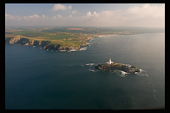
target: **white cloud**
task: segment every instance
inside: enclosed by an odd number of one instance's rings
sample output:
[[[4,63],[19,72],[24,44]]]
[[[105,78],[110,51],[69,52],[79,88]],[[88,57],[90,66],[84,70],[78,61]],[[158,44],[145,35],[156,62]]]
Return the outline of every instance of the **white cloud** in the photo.
[[[5,18],[6,22],[10,21],[10,23],[15,23],[15,25],[17,21],[19,25],[21,21],[22,22],[26,22],[34,25],[35,24],[39,24],[37,23],[44,25],[42,24],[57,25],[66,25],[71,26],[69,25],[87,26],[127,26],[146,27],[164,27],[165,25],[165,5],[155,5],[145,4],[141,6],[134,6],[129,8],[125,10],[119,9],[121,10],[107,10],[99,12],[94,11],[94,12],[88,11],[85,15],[81,16],[74,16],[72,15],[78,12],[75,10],[72,11],[68,16],[64,16],[60,15],[59,14],[55,16],[49,17],[45,15],[40,16],[36,14],[31,15],[27,16],[10,15],[5,13]],[[67,7],[67,11],[69,6],[67,6],[62,5],[62,6]],[[34,24],[30,22],[35,22]]]
[[[48,17],[44,15],[43,14],[41,18],[40,16],[36,14],[27,16],[22,16],[14,15],[6,14],[5,12],[5,19],[7,20],[18,21],[22,20],[21,21],[27,20],[25,21],[36,21],[36,20],[48,18]]]
[[[71,10],[72,8],[72,6],[70,4],[67,8],[69,9],[67,10]]]
[[[80,14],[80,12],[76,10],[74,10],[70,13],[73,14]]]
[[[95,14],[96,14],[95,10],[94,13]]]
[[[71,10],[72,8],[72,6],[70,5],[68,6],[59,4],[55,4],[52,9],[52,11],[63,10],[63,11],[67,10]]]
[[[5,13],[5,19],[8,20],[18,20],[22,19],[22,17],[17,15],[13,15],[15,16],[8,14]]]
[[[62,15],[57,15],[58,18],[62,18]]]
[[[44,15],[42,15],[42,18],[46,18],[46,16]]]
[[[58,17],[54,16],[53,15],[53,19],[56,19]]]
[[[91,12],[90,11],[86,13],[87,16],[91,16]]]
[[[74,14],[78,11],[74,10],[70,13]]]
[[[141,6],[142,7],[137,6],[129,8],[127,11],[127,13],[135,15],[135,16],[141,18],[146,17],[150,17],[157,18],[162,17],[166,14],[164,13],[165,11],[165,5],[164,4],[160,6],[155,6],[157,5],[153,6],[149,4],[145,4]]]
[[[105,26],[132,26],[149,27],[164,27],[165,15],[165,5],[156,6],[156,5],[145,4],[139,7],[139,6],[130,7],[129,9],[125,10],[106,10],[98,13],[94,11],[94,13],[91,13],[90,11],[86,13],[86,16],[82,16],[82,19],[85,24],[86,22],[86,25],[91,25],[98,26],[96,25]]]
[[[58,14],[57,16],[49,17],[44,15],[40,16],[36,14],[31,15],[27,16],[22,16],[14,15],[6,14],[5,12],[5,19],[9,21],[9,20],[14,21],[15,21],[15,22],[20,20],[23,21],[36,21],[47,20],[51,20],[56,19],[63,18],[63,16]],[[72,17],[72,15],[69,15],[69,17]]]
[[[13,16],[5,13],[5,19],[13,19]]]
[[[32,15],[26,16],[23,17],[19,17],[22,19],[22,18],[28,21],[29,20],[33,20],[33,21],[37,19],[38,19],[42,18],[38,15],[36,14]],[[44,16],[45,16],[45,15],[44,14]]]

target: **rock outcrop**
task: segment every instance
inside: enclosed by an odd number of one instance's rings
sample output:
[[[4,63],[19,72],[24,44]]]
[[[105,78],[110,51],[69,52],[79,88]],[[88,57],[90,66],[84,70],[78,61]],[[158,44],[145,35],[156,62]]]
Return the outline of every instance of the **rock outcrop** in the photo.
[[[29,44],[30,43],[25,43],[25,46],[28,46]]]
[[[74,49],[78,50],[79,48],[80,50],[80,46],[78,47],[68,46],[64,46],[66,47],[59,47],[58,49],[59,51],[64,50],[68,51]]]
[[[57,49],[61,46],[59,44],[57,45],[50,44],[45,46],[42,48],[46,50],[48,49],[49,50],[59,50]]]
[[[43,41],[31,40],[26,38],[14,37],[8,37],[10,38],[5,38],[5,43],[14,44],[18,44],[28,46],[41,46],[43,49],[48,50],[56,50],[60,51],[64,50],[69,51],[73,49],[77,50],[81,48],[83,46],[87,45],[88,43],[83,45],[77,46],[79,47],[68,46],[64,46],[64,47],[59,44],[51,44],[51,42],[49,41]]]
[[[5,43],[8,44],[9,44],[10,40],[14,37],[7,37],[9,38],[5,38]]]
[[[34,44],[34,40],[31,40],[30,43],[30,45],[33,45]]]
[[[10,44],[14,44],[15,43],[19,40],[20,40],[20,37],[14,37],[16,38],[11,38],[8,43]]]
[[[18,44],[25,45],[29,45],[29,40],[25,38],[19,38],[21,39],[16,42]]]
[[[41,45],[40,46],[44,47],[50,43],[50,41],[41,41]]]
[[[128,73],[131,73],[140,72],[140,70],[134,66],[132,66],[130,67],[124,64],[118,63],[114,63],[110,64],[99,64],[96,66],[94,67],[97,69],[102,71],[109,70],[120,70],[124,71]]]

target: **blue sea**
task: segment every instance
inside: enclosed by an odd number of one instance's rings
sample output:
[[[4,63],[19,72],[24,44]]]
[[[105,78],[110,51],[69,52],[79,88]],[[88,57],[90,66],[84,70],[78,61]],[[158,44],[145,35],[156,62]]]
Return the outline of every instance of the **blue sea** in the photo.
[[[117,110],[140,109],[148,109],[165,108],[165,33],[145,33],[147,34],[125,35],[114,35],[97,37],[90,40],[91,46],[87,46],[87,49],[81,51],[71,52],[48,51],[40,49],[42,47],[32,47],[6,44],[5,47],[5,109],[84,109],[108,109]],[[114,62],[121,63],[129,65],[133,65],[140,69],[141,73],[131,74],[127,74],[118,70],[114,72],[105,72],[97,71],[94,67],[99,63],[104,63],[109,61],[110,58]],[[92,43],[100,43],[94,46]]]

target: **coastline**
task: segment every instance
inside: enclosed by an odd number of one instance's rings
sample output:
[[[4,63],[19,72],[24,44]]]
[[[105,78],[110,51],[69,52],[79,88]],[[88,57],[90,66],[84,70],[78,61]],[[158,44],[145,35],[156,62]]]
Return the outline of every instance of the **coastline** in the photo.
[[[80,44],[75,46],[76,45],[62,45],[61,43],[53,44],[52,44],[50,40],[37,40],[31,39],[24,37],[20,38],[22,37],[18,35],[13,37],[7,38],[5,39],[5,43],[12,44],[17,44],[27,46],[40,46],[43,48],[41,49],[48,50],[56,50],[60,51],[64,50],[68,51],[73,50],[79,50],[85,46],[87,46],[91,44],[92,43],[88,43],[88,41],[94,38],[97,38],[107,36],[115,36],[122,35],[124,34],[105,34],[97,35],[98,34],[94,35],[96,34],[89,36],[84,40],[84,44]],[[134,34],[129,34],[128,35],[132,35]],[[125,34],[123,35],[127,35],[127,34]]]
[[[93,35],[86,38],[88,39],[85,39],[86,44],[85,42],[85,44],[80,44],[80,45],[76,47],[72,46],[61,46],[60,44],[54,45],[48,44],[51,42],[49,41],[44,41],[46,40],[40,41],[34,40],[30,40],[24,37],[25,38],[18,37],[8,38],[10,39],[5,42],[5,43],[10,44],[17,44],[27,46],[31,46],[36,47],[34,46],[39,46],[44,50],[48,50],[46,51],[51,50],[66,51],[72,51],[83,50],[84,46],[87,46],[91,44],[87,42],[89,41],[89,40],[93,38],[96,38],[104,36],[109,36],[114,35],[114,36],[117,34],[107,34],[105,35]],[[26,42],[26,43],[24,42],[25,40]]]
[[[108,34],[104,35],[98,35],[97,37],[110,36],[117,36],[119,34]]]
[[[11,38],[7,38],[9,39],[5,41],[5,44],[9,44],[13,45],[14,44],[26,46],[30,46],[34,47],[38,46],[42,48],[41,49],[49,51],[49,50],[54,51],[62,51],[60,52],[65,51],[69,52],[71,51],[86,50],[85,47],[86,46],[87,46],[91,43],[86,42],[91,39],[93,37],[87,38],[89,39],[85,41],[86,43],[85,44],[81,44],[77,46],[73,46],[67,45],[69,46],[63,46],[60,44],[49,44],[52,42],[48,41],[44,41],[46,40],[40,41],[34,40],[30,40],[26,38],[17,37],[13,37]]]
[[[109,63],[112,61],[108,62],[104,64],[99,63],[96,67],[95,65],[95,68],[101,71],[114,70],[118,70],[125,71],[127,73],[131,73],[140,72],[140,69],[136,68],[135,66],[127,65],[120,63]]]

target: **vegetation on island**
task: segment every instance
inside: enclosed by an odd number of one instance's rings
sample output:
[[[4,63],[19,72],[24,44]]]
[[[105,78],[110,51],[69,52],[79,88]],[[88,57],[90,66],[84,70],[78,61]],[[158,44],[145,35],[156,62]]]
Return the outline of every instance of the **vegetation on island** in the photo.
[[[134,66],[128,66],[124,64],[118,63],[112,63],[110,64],[106,63],[104,64],[99,64],[96,66],[95,67],[96,69],[104,71],[109,70],[120,70],[124,71],[128,73],[131,73],[140,72],[140,70]]]

